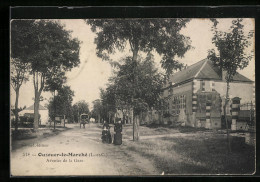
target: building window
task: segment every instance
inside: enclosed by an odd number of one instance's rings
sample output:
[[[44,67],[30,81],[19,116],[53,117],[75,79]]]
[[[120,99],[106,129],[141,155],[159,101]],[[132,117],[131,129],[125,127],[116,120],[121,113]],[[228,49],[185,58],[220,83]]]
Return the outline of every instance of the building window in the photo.
[[[172,102],[172,112],[174,115],[178,115],[179,114],[181,109],[184,109],[185,114],[186,112],[186,96],[184,95],[179,95],[181,96],[177,96],[173,97]]]
[[[215,82],[212,82],[212,91],[215,91]]]
[[[172,112],[174,116],[176,113],[176,97],[173,97],[172,102]]]
[[[205,80],[201,81],[202,89],[202,91],[205,91],[205,81],[203,81]]]

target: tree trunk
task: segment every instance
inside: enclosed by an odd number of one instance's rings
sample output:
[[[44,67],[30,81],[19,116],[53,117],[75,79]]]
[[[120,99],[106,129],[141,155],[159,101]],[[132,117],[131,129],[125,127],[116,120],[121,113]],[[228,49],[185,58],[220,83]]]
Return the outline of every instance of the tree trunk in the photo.
[[[139,114],[136,118],[136,136],[137,142],[139,139],[139,132],[140,120],[140,116]]]
[[[14,122],[15,126],[15,132],[17,132],[18,128],[18,117],[19,119],[18,110],[18,103],[19,99],[18,101],[19,97],[19,88],[17,88],[15,92],[16,92],[15,108],[14,112],[15,118],[15,124]]]
[[[138,121],[139,115],[134,115],[133,124],[133,141],[138,141],[139,139],[139,119]]]
[[[34,129],[37,130],[39,126],[39,107],[40,97],[40,93],[36,90],[35,89],[35,93],[34,106]]]
[[[229,82],[227,82],[227,87],[226,96],[224,108],[224,116],[226,125],[227,135],[227,145],[229,154],[231,152],[230,139],[228,124],[227,116],[226,113],[226,109],[229,99],[229,89],[230,85],[229,87]]]
[[[136,48],[134,49],[133,50],[133,55],[132,60],[134,64],[133,73],[134,71],[133,76],[133,81],[136,86],[137,85],[137,81],[135,77],[136,67],[136,65],[135,65],[137,61],[138,49]],[[136,132],[136,136],[139,136],[139,132],[136,126],[137,126],[137,123],[135,118],[134,113],[132,113],[133,115],[133,119],[132,117],[133,121],[133,141],[135,141],[135,132]],[[135,86],[133,88],[132,105],[133,104],[135,96],[136,91],[135,90]],[[133,111],[131,112],[134,112],[134,108],[133,106]],[[136,128],[136,131],[135,130]]]
[[[64,129],[65,127],[65,114],[64,116]]]
[[[41,93],[44,87],[44,78],[43,74],[39,74],[39,72],[34,72],[33,75],[33,79],[35,95],[34,102],[34,129],[37,130],[39,126],[39,106]]]
[[[137,49],[133,51],[133,55],[132,59],[133,61],[137,61],[138,50]]]
[[[151,119],[150,123],[153,123],[153,111],[151,109],[151,118],[149,119]]]
[[[54,92],[54,131],[56,128],[56,102],[55,89]]]
[[[133,115],[132,121],[134,122],[132,122],[133,128],[133,141],[135,141],[135,133],[136,127],[135,122],[136,124],[135,119],[136,116]]]
[[[134,122],[134,118],[133,109],[130,109],[131,115],[131,121],[133,129],[133,142],[135,139],[134,135],[135,133]]]
[[[101,120],[100,114],[98,114],[98,123],[101,123],[100,118]]]
[[[54,119],[54,131],[56,128],[56,116]]]

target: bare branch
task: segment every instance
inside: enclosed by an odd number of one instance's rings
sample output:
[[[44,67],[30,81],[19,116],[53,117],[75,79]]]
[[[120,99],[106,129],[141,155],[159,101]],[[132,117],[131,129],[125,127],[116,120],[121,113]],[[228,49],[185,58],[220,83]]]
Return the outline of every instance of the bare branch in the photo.
[[[15,89],[16,87],[12,84],[14,83],[10,82],[11,85],[14,90],[17,90]]]

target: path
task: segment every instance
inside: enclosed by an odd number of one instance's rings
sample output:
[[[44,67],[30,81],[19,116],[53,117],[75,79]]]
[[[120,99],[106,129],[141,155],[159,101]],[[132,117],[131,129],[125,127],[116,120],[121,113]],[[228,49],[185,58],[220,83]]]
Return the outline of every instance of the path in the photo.
[[[152,175],[160,174],[155,168],[153,162],[143,157],[136,153],[126,150],[126,143],[120,146],[116,146],[112,144],[103,144],[101,141],[101,129],[95,124],[88,125],[85,129],[80,129],[78,125],[67,125],[73,129],[61,133],[55,136],[49,137],[31,145],[17,149],[11,152],[11,174],[21,176],[32,176],[73,175]],[[85,156],[61,156],[62,155],[71,155],[69,154],[78,155],[87,155]],[[60,156],[46,156],[47,155],[55,155],[59,154]]]

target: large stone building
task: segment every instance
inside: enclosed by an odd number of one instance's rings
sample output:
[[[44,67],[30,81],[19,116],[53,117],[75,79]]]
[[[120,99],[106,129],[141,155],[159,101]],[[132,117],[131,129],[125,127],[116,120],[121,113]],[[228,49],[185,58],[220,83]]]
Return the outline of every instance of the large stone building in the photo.
[[[221,117],[224,113],[222,108],[223,108],[226,92],[225,72],[212,65],[214,64],[208,59],[204,59],[170,76],[169,80],[163,89],[163,93],[162,97],[166,99],[167,103],[167,109],[162,112],[164,117],[156,117],[158,118],[162,118],[159,122],[168,123],[179,122],[183,122],[182,124],[196,127],[215,128],[221,128]],[[233,102],[233,107],[237,107],[235,103],[240,101],[240,105],[250,104],[255,102],[254,97],[254,82],[239,73],[234,76],[233,81],[230,85],[230,89],[229,93],[230,97],[230,102],[227,107],[226,111],[228,116],[232,117],[232,115],[238,114],[233,108],[233,114],[232,113],[232,99],[239,100]],[[239,123],[234,120],[231,125],[233,129],[241,128],[243,124]]]

